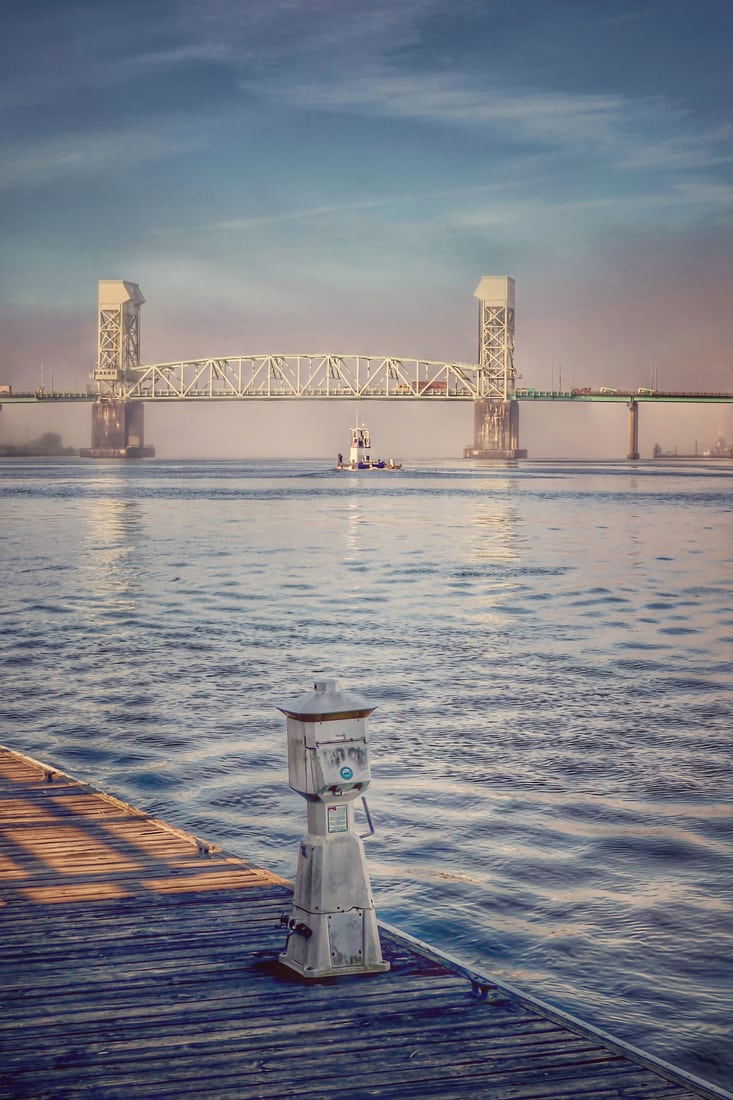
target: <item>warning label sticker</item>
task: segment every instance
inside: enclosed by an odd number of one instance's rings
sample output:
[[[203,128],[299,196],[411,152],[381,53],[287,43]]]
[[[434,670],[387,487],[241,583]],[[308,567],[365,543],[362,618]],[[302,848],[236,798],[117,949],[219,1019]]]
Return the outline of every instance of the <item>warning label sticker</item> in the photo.
[[[348,825],[347,804],[341,805],[329,805],[327,811],[328,833],[348,831]]]

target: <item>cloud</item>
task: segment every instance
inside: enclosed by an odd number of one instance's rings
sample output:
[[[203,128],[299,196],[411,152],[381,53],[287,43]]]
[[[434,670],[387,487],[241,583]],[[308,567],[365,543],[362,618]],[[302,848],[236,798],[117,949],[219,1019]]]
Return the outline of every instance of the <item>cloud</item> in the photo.
[[[659,138],[631,147],[620,161],[621,167],[633,169],[691,169],[697,171],[708,168],[729,164],[733,161],[733,156],[730,151],[730,143],[733,130],[732,126],[722,126],[697,133],[692,125],[688,133]]]
[[[318,134],[317,114],[408,124],[414,150],[427,130],[437,131],[436,143],[452,131],[476,142],[476,164],[491,162],[492,171],[501,173],[519,157],[542,157],[545,177],[572,167],[592,191],[604,191],[603,170],[623,173],[627,178],[706,176],[730,161],[730,126],[706,126],[669,96],[558,90],[530,77],[498,49],[491,56],[491,66],[446,67],[446,56],[430,47],[432,22],[445,12],[441,0],[376,0],[365,6],[362,0],[290,0],[286,3],[176,0],[163,16],[146,17],[145,34],[132,34],[128,24],[119,36],[80,11],[65,18],[55,11],[52,28],[41,38],[40,66],[17,65],[7,83],[13,103],[47,103],[56,125],[47,138],[28,145],[21,129],[6,144],[3,185],[61,178],[106,169],[118,153],[123,164],[165,159],[207,147],[213,141],[236,145],[238,132],[259,115],[286,111],[309,116],[308,127]],[[91,102],[101,87],[120,109],[106,118],[63,115],[59,107],[71,94],[79,110],[80,92]],[[457,59],[468,49],[466,37],[478,16],[474,4],[455,0],[450,26],[463,40],[452,41]],[[145,114],[125,117],[125,95],[114,96],[114,87],[135,91],[133,81],[150,90]],[[331,207],[317,202],[298,211],[268,211],[273,221],[322,217]],[[196,100],[183,106],[179,96],[195,94]],[[248,217],[236,220],[237,229],[253,224]],[[55,49],[65,32],[68,49]],[[221,127],[211,126],[215,110]],[[367,195],[361,209],[373,203]]]
[[[188,66],[193,62],[212,62],[216,63],[227,61],[231,56],[231,47],[224,43],[191,43],[184,45],[144,52],[128,57],[123,67],[128,70],[124,77],[129,77],[129,70],[154,68],[158,70],[162,67]]]
[[[322,218],[330,219],[334,216],[397,206],[439,202],[446,199],[460,199],[497,192],[497,184],[472,186],[388,194],[366,200],[291,209],[207,223],[198,225],[198,231],[243,231],[283,222],[306,221]],[[164,235],[181,232],[190,233],[190,226],[163,230]]]
[[[369,5],[360,0],[290,0],[285,3],[268,0],[250,0],[245,4],[235,0],[210,0],[204,5],[198,0],[179,0],[176,11],[178,26],[188,39],[216,47],[225,46],[231,56],[258,73],[287,58],[294,67],[311,68],[314,63],[323,70],[352,67],[354,61],[362,63],[368,58],[379,58],[417,44],[425,21],[442,8],[442,0],[370,0]],[[464,0],[454,0],[454,15],[457,19],[466,5]]]
[[[426,72],[395,72],[386,67],[362,68],[345,78],[338,72],[315,79],[305,76],[265,87],[267,95],[307,109],[408,120],[440,127],[456,126],[487,135],[493,131],[506,144],[532,143],[550,150],[564,150],[584,161],[597,155],[622,169],[702,169],[730,162],[731,126],[703,128],[686,111],[663,96],[629,97],[618,94],[568,94],[549,90],[515,87],[510,82],[479,82],[474,78]]]
[[[24,141],[16,144],[6,155],[0,165],[0,187],[14,187],[20,185],[41,185],[64,178],[93,175],[146,162],[151,162],[198,149],[205,140],[202,133],[193,133],[182,124],[179,128],[169,126],[163,131],[156,128],[136,127],[88,132],[71,132],[34,141]]]
[[[719,215],[726,215],[733,207],[733,184],[672,180],[662,190],[625,194],[614,193],[585,198],[572,195],[567,198],[540,195],[518,196],[486,204],[463,205],[448,215],[452,224],[465,229],[479,229],[504,230],[515,238],[519,227],[522,238],[543,226],[543,239],[547,239],[548,227],[553,226],[556,233],[584,234],[591,229],[596,236],[604,226],[637,226],[647,231],[654,225],[667,224],[673,215],[677,233],[686,225],[699,224],[703,215],[713,219]]]

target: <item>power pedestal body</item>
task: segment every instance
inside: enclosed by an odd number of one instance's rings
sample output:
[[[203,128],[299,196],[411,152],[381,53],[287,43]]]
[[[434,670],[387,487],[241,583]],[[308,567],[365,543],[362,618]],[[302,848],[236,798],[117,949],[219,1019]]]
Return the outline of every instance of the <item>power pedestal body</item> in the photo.
[[[342,974],[382,972],[390,968],[382,957],[376,917],[362,840],[355,830],[354,805],[371,783],[366,721],[373,708],[358,696],[337,691],[335,679],[316,682],[315,691],[279,708],[287,717],[289,785],[307,800],[307,830],[300,843],[292,909],[288,921],[288,942],[279,962],[307,978],[320,978]]]

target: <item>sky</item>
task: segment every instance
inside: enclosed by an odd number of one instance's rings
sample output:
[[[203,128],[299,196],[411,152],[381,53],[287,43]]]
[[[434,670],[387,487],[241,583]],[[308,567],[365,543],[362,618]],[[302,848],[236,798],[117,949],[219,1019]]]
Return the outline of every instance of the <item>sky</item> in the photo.
[[[733,391],[733,17],[728,0],[554,0],[143,0],[112,6],[98,0],[30,0],[2,5],[0,111],[0,383],[83,388],[96,358],[97,280],[126,278],[142,289],[141,361],[264,353],[353,353],[476,362],[478,305],[472,293],[484,273],[516,278],[516,361],[522,385],[548,387],[562,375],[565,385],[656,386],[661,389]],[[285,452],[293,417],[312,431],[313,454],[341,450],[351,415],[323,406],[287,411],[237,404],[236,408],[146,409],[146,438],[163,454],[181,454],[182,439],[199,454],[217,454],[228,431],[233,454]],[[442,417],[417,407],[401,414],[381,403],[369,409],[370,425],[384,425],[386,450],[416,453],[427,437],[439,456],[472,441],[472,408],[441,403]],[[686,449],[722,434],[733,440],[733,407],[716,406],[653,423],[661,445]],[[0,416],[0,440],[61,426],[70,445],[89,445],[90,409],[23,413],[6,405]],[[567,447],[570,411],[521,407],[521,443],[533,453]],[[576,420],[583,444],[625,452],[625,425],[606,408]]]

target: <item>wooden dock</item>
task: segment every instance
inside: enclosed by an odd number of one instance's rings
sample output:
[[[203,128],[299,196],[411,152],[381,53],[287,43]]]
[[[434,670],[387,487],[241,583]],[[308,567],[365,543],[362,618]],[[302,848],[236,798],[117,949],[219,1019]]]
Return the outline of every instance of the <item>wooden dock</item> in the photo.
[[[507,987],[467,970],[397,931],[381,926],[384,956],[392,963],[389,973],[305,982],[276,963],[285,939],[279,916],[289,908],[290,884],[36,761],[0,747],[0,1098],[214,1098],[483,1098],[660,1098],[723,1097],[731,1095],[621,1044]]]

